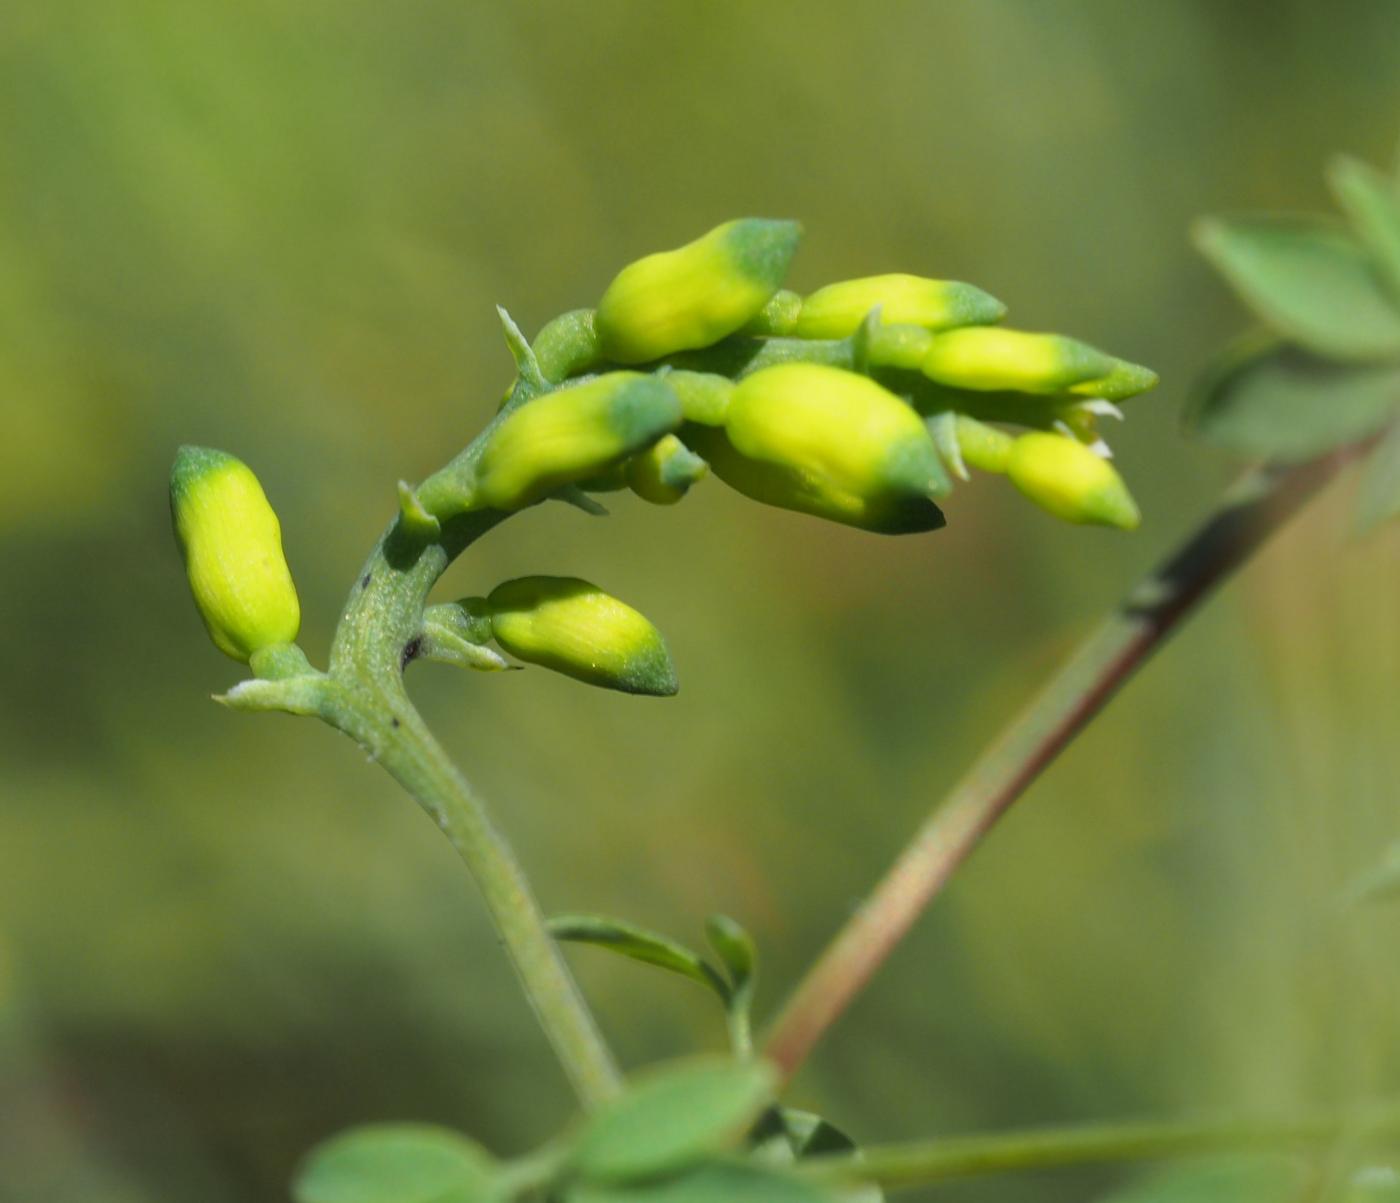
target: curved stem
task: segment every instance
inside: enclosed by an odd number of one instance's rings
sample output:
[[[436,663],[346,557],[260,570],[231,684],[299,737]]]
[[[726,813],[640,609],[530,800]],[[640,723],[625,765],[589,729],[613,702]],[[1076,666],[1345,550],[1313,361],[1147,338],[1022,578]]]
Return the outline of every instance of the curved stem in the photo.
[[[421,645],[421,618],[429,591],[450,562],[477,538],[508,516],[498,511],[475,511],[445,523],[440,535],[430,539],[412,533],[401,519],[392,524],[370,557],[352,593],[334,640],[323,717],[353,738],[414,796],[445,834],[471,870],[533,1008],[581,1101],[591,1106],[617,1093],[619,1073],[532,895],[524,873],[480,800],[430,733],[402,686],[402,673]]]
[[[1079,1165],[1164,1159],[1225,1152],[1310,1151],[1322,1148],[1357,1129],[1376,1135],[1393,1133],[1400,1125],[1400,1109],[1393,1106],[1357,1115],[1324,1113],[1278,1118],[1228,1118],[1086,1125],[940,1139],[936,1141],[871,1147],[856,1155],[823,1155],[800,1163],[797,1171],[827,1184],[874,1183],[885,1188],[907,1187],[974,1176]]]
[[[1295,466],[1267,466],[1249,475],[1227,494],[1222,506],[1154,573],[1144,580],[1082,645],[1040,695],[1019,715],[929,816],[863,905],[847,922],[800,983],[769,1035],[764,1053],[790,1078],[828,1028],[844,1011],[987,832],[1212,588],[1236,570],[1294,513],[1361,450],[1353,447]]]

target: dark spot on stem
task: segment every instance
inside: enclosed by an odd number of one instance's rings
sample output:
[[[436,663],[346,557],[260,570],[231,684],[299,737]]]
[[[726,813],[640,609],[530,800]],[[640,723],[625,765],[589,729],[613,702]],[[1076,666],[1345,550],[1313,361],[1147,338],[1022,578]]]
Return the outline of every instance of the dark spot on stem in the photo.
[[[368,588],[370,584],[372,573],[367,572],[362,578],[360,582],[360,588],[363,590]]]
[[[396,717],[391,717],[391,725],[393,729],[398,729],[401,725],[400,720]]]
[[[400,662],[401,672],[421,653],[423,645],[423,637],[419,635],[414,637],[407,642],[402,650]]]

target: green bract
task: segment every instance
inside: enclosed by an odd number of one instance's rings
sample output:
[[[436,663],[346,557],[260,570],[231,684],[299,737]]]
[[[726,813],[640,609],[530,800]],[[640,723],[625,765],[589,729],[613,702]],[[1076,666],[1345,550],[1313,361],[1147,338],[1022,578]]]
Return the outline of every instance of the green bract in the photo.
[[[509,510],[529,505],[567,485],[596,474],[646,446],[681,422],[680,402],[661,378],[630,372],[612,372],[591,381],[544,395],[512,412],[490,436],[477,465],[474,501],[480,506]]]
[[[745,378],[735,390],[725,417],[724,438],[707,432],[699,446],[723,481],[754,499],[882,533],[902,533],[931,530],[943,525],[943,516],[931,498],[946,495],[951,485],[924,424],[910,407],[873,381],[843,370],[812,364],[787,364],[765,369]]]
[[[930,279],[897,273],[844,281],[826,286],[804,298],[795,325],[795,334],[807,338],[842,338],[854,333],[871,310],[879,307],[883,322],[904,323],[932,330],[1000,322],[1007,308],[998,300],[977,287],[962,282]]]
[[[299,602],[282,550],[279,522],[254,474],[243,462],[219,450],[184,445],[178,450],[171,472],[170,501],[173,521],[195,602],[214,644],[229,656],[246,663],[259,650],[294,641],[300,620]]]
[[[659,631],[640,613],[586,581],[574,578],[534,576],[511,580],[496,587],[486,599],[494,638],[503,649],[521,660],[557,671],[585,682],[630,693],[668,696],[677,693],[678,683],[669,652]]]
[[[748,218],[726,223],[680,249],[650,255],[625,267],[607,288],[598,306],[594,324],[603,356],[620,364],[645,363],[683,350],[705,347],[740,329],[757,316],[782,283],[802,230],[797,222]]]

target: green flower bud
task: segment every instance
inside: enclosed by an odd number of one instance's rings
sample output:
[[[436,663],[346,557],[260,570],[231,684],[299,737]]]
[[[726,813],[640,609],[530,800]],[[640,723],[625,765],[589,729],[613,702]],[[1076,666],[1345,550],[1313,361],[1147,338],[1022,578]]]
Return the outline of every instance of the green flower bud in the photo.
[[[888,274],[833,283],[804,298],[795,331],[798,338],[844,338],[855,332],[871,309],[880,307],[882,321],[912,325],[931,330],[995,323],[1006,315],[1006,306],[979,288],[962,282],[929,279],[906,274]]]
[[[300,619],[299,602],[282,549],[279,522],[254,474],[244,463],[223,451],[183,445],[178,451],[171,472],[170,499],[173,522],[197,608],[216,647],[234,659],[247,663],[257,651],[296,640]]]
[[[613,372],[584,383],[543,395],[510,414],[490,437],[477,464],[473,504],[510,511],[535,503],[564,486],[597,475],[679,425],[681,418],[680,404],[673,391],[658,377],[629,372]]]
[[[494,637],[504,650],[523,661],[549,668],[588,683],[632,693],[665,696],[676,694],[678,687],[674,667],[662,636],[643,615],[588,582],[574,578],[534,576],[504,582],[486,598]]]
[[[1112,369],[1101,377],[1071,385],[1068,391],[1079,396],[1115,401],[1123,400],[1149,390],[1159,382],[1158,374],[1143,366],[1120,359],[1114,359]]]
[[[625,267],[608,287],[598,307],[594,325],[604,357],[623,364],[647,362],[683,350],[707,347],[741,328],[758,315],[782,283],[802,230],[797,222],[743,218],[720,226],[693,242],[676,250],[650,255]]]
[[[1140,512],[1119,475],[1109,462],[1078,441],[1060,434],[1033,432],[1015,438],[1006,465],[1009,478],[1026,497],[1056,516],[1073,523],[1106,525],[1128,530],[1135,529],[1140,524]]]
[[[632,457],[627,464],[627,482],[633,492],[645,500],[658,505],[676,504],[690,488],[708,473],[708,466],[704,460],[686,447],[675,435],[665,435],[650,448]]]
[[[1030,333],[1007,329],[970,327],[938,334],[919,368],[926,377],[940,384],[979,391],[1012,390],[1043,394],[1057,393],[1085,381],[1106,378],[1118,361],[1083,342],[1059,335]]]
[[[730,402],[723,439],[701,429],[698,447],[721,479],[753,499],[874,531],[896,533],[931,530],[943,525],[943,516],[931,498],[945,495],[952,487],[926,428],[911,408],[868,378],[827,366],[791,363],[760,370],[739,383]]]

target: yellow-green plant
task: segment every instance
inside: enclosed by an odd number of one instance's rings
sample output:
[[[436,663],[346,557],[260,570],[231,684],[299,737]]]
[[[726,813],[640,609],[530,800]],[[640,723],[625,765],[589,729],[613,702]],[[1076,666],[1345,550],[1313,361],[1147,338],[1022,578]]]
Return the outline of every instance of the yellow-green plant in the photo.
[[[598,513],[596,494],[626,489],[652,504],[674,505],[710,473],[752,500],[882,534],[936,531],[957,481],[976,471],[1005,476],[1029,500],[1068,522],[1134,529],[1140,512],[1110,460],[1097,420],[1157,382],[1152,371],[1065,336],[1003,329],[1004,305],[969,283],[887,274],[833,283],[805,295],[781,287],[800,232],[796,222],[742,219],[622,269],[594,309],[565,312],[529,340],[500,312],[517,374],[498,411],[476,438],[425,481],[399,484],[399,508],[352,586],[323,671],[295,645],[300,615],[274,514],[249,468],[224,453],[183,447],[171,475],[172,512],[196,602],[216,645],[254,670],[221,699],[232,708],[314,715],[352,737],[423,805],[471,868],[531,1003],[588,1113],[566,1135],[524,1158],[502,1163],[460,1134],[409,1124],[360,1129],[318,1148],[297,1178],[297,1203],[455,1203],[538,1198],[583,1203],[803,1203],[879,1196],[875,1187],[949,1176],[989,1153],[944,1146],[854,1154],[849,1140],[824,1120],[778,1103],[782,1084],[983,832],[1205,590],[1276,525],[1269,491],[1230,503],[1227,524],[1238,539],[1224,552],[1211,525],[1092,641],[1086,655],[932,820],[891,875],[806,978],[759,1048],[749,1019],[757,952],[745,929],[721,915],[705,925],[711,956],[622,921],[584,915],[545,920],[514,857],[479,800],[426,727],[403,687],[407,667],[430,660],[492,673],[521,660],[598,686],[657,697],[675,693],[678,676],[660,632],[636,610],[581,579],[537,575],[484,586],[480,595],[430,605],[430,591],[452,560],[514,512],[555,500]],[[732,1050],[649,1070],[626,1088],[559,951],[560,941],[591,943],[686,976],[715,993],[726,1012]],[[1196,1147],[1216,1133],[1188,1127],[1133,1134],[1093,1132],[1048,1144],[1112,1156]],[[1004,1164],[1034,1164],[1044,1139],[997,1146]],[[1314,1122],[1302,1135],[1322,1141],[1336,1126]],[[1394,231],[1367,209],[1380,241]]]

